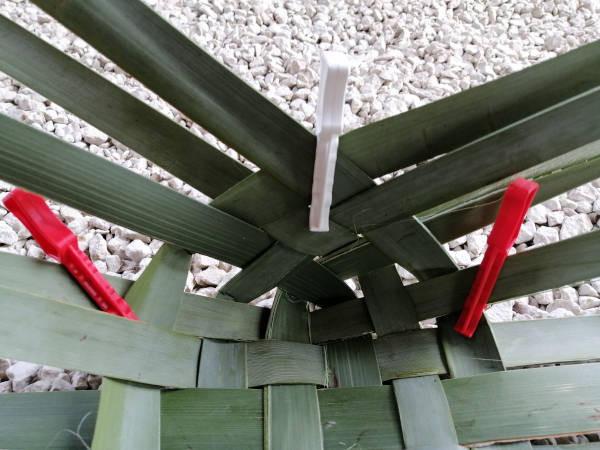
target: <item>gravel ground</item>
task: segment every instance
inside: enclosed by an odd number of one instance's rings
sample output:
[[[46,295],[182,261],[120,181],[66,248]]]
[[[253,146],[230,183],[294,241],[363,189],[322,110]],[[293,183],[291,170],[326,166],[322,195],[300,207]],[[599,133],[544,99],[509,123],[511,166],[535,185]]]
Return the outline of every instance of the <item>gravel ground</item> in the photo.
[[[422,105],[529,66],[600,38],[600,4],[599,0],[527,2],[517,1],[406,1],[348,0],[344,2],[310,1],[239,1],[147,0],[156,11],[309,129],[314,129],[320,49],[344,51],[352,61],[344,111],[345,131]],[[210,199],[98,130],[0,72],[0,111],[110,160],[204,203]],[[183,116],[82,41],[27,1],[7,0],[0,2],[0,12],[226,152],[256,170],[255,166]],[[88,253],[99,271],[136,280],[162,243],[66,206],[51,203],[51,207],[79,237],[80,247]],[[600,179],[530,209],[512,253],[526,250],[597,229],[600,206]],[[594,314],[600,313],[600,280],[591,280],[580,285],[541,293],[493,306],[487,313],[492,320],[512,320]],[[0,391],[83,389],[98,387],[97,377],[0,359],[0,382]],[[240,270],[233,266],[202,255],[194,255],[185,290],[212,297],[216,290]],[[0,250],[46,259],[45,255],[13,215],[0,207]],[[461,268],[480,263],[490,226],[443,245]],[[270,306],[272,292],[256,300],[257,305]],[[410,273],[398,268],[405,283],[416,282]],[[13,187],[0,181],[0,200]],[[380,182],[402,174],[402,170],[383,176]],[[359,290],[358,284],[350,279],[349,284]]]

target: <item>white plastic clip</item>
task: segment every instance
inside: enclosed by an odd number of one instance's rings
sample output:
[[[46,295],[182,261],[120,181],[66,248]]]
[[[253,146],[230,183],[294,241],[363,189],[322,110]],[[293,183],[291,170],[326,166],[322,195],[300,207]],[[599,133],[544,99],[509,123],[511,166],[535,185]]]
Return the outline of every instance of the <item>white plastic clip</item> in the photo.
[[[317,145],[316,150],[312,190],[312,199],[310,211],[309,226],[311,231],[324,232],[329,231],[329,215],[332,199],[332,195],[339,137],[342,131],[344,97],[349,70],[349,63],[345,54],[337,52],[323,52],[321,56],[319,94],[317,109],[316,126]]]

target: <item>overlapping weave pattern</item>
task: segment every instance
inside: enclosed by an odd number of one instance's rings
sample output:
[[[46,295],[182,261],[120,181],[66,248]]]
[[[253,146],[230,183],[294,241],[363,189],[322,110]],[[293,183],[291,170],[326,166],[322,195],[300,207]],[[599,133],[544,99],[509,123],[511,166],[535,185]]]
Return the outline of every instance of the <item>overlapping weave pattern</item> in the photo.
[[[0,69],[79,116],[213,198],[209,207],[5,116],[0,116],[0,178],[166,242],[137,282],[108,279],[142,321],[134,322],[99,312],[60,266],[0,253],[0,326],[9,332],[0,340],[0,355],[104,375],[103,391],[0,396],[0,448],[74,448],[93,439],[93,448],[444,449],[495,441],[525,441],[508,448],[530,448],[529,438],[600,431],[600,366],[599,317],[494,324],[482,323],[471,341],[451,330],[478,268],[459,270],[440,244],[493,222],[505,187],[518,175],[540,183],[536,204],[597,177],[600,166],[600,44],[593,44],[502,79],[341,136],[329,233],[309,233],[308,220],[315,137],[184,37],[138,0],[33,0],[37,4],[186,115],[261,168],[256,174],[120,89],[6,19],[0,16]],[[500,301],[600,276],[600,242],[598,231],[508,257],[490,301]],[[191,252],[201,253],[244,268],[213,299],[183,293]],[[271,312],[246,304],[277,285],[279,290]],[[419,162],[418,168],[378,186],[373,179]],[[421,282],[404,287],[394,264],[409,269]],[[365,298],[357,298],[343,280],[358,275]],[[419,320],[438,317],[438,329],[420,329]]]

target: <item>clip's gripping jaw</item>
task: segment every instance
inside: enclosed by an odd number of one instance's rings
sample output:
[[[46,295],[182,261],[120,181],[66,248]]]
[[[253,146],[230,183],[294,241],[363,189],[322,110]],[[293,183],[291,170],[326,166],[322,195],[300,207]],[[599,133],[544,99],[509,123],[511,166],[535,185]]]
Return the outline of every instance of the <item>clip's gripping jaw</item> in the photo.
[[[488,246],[460,316],[454,328],[458,332],[468,337],[472,337],[478,325],[491,294],[504,262],[510,249],[514,244],[527,211],[538,189],[538,183],[519,178],[511,183],[506,190],[499,213],[487,242]]]
[[[44,252],[64,265],[88,294],[103,311],[136,320],[136,316],[125,301],[118,294],[100,273],[85,254],[79,249],[77,238],[54,214],[47,205],[42,197],[17,188],[10,193],[4,200],[4,205],[25,225]]]

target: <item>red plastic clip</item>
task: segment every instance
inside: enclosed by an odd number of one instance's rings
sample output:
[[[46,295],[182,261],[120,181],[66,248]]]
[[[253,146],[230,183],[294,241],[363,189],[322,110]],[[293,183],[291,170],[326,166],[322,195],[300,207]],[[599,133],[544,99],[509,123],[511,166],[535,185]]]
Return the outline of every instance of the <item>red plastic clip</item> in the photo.
[[[498,216],[487,241],[488,246],[460,316],[454,328],[458,332],[470,338],[475,332],[509,250],[513,245],[517,237],[526,213],[537,191],[539,184],[520,178],[512,182],[508,187],[505,193]]]
[[[83,252],[79,249],[76,235],[71,232],[54,214],[47,205],[42,197],[17,188],[10,193],[3,201],[4,205],[23,223],[46,254],[57,260],[67,268],[83,288],[103,311],[131,319],[138,320],[126,301],[122,299],[96,268]]]

